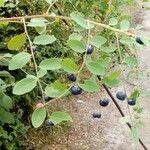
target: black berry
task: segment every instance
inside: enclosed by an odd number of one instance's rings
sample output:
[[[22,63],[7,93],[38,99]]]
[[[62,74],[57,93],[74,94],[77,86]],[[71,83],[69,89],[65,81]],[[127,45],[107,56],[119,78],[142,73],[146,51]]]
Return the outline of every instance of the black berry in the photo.
[[[107,98],[102,98],[101,100],[100,98],[99,104],[104,107],[105,107],[109,104],[110,100]]]
[[[91,115],[93,115],[93,118],[101,118],[101,113],[99,112],[95,112]]]
[[[73,95],[77,95],[82,93],[82,88],[78,87],[80,86],[75,85],[71,87],[70,91]]]
[[[73,74],[67,74],[67,78],[71,81],[74,81],[72,82],[76,81],[76,76]]]
[[[87,46],[87,54],[92,54],[94,50],[94,47],[90,44],[88,45]]]
[[[116,93],[116,97],[120,100],[122,101],[126,99],[126,97],[127,97],[125,92],[123,91],[119,91]]]
[[[45,125],[49,127],[53,126],[55,124],[49,119],[48,119],[45,121]]]
[[[132,98],[130,99],[128,99],[128,104],[132,106],[134,106],[136,103],[136,99]]]
[[[136,37],[136,42],[141,45],[144,45],[144,42],[142,41],[140,37]]]

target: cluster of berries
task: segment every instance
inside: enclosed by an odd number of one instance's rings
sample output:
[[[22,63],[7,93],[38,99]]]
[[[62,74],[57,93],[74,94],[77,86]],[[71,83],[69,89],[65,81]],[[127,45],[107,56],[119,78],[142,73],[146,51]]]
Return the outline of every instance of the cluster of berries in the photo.
[[[126,93],[123,91],[118,91],[116,94],[117,99],[121,101],[124,101],[127,97]],[[99,102],[100,106],[104,107],[108,106],[108,105],[110,101],[108,98],[102,98],[102,100],[101,98]],[[136,99],[134,98],[129,98],[127,99],[128,105],[133,106],[136,104]],[[94,111],[93,116],[93,118],[100,118],[101,117],[101,113],[97,112],[96,114]]]

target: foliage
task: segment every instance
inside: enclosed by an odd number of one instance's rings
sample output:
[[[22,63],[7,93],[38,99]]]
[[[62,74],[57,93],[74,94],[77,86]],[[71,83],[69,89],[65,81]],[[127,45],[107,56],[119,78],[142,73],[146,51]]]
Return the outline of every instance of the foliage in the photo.
[[[16,107],[22,108],[25,113],[27,107],[31,111],[29,105],[33,105],[34,101],[38,99],[42,99],[43,107],[38,107],[33,110],[31,120],[33,127],[37,128],[42,125],[47,115],[52,119],[53,124],[58,124],[64,121],[72,121],[71,116],[65,112],[54,112],[50,115],[47,110],[48,106],[52,101],[45,102],[44,95],[49,96],[54,101],[57,99],[70,94],[69,90],[75,83],[85,91],[90,92],[96,92],[101,86],[101,84],[105,84],[110,87],[118,86],[120,82],[120,77],[124,73],[122,68],[114,70],[111,64],[123,64],[134,70],[138,65],[138,59],[133,51],[136,47],[142,46],[136,42],[136,36],[131,31],[131,16],[122,12],[124,7],[136,4],[134,0],[129,0],[123,1],[119,0],[113,1],[103,0],[99,1],[95,0],[82,0],[84,1],[74,0],[69,1],[63,0],[54,2],[53,0],[18,1],[7,1],[0,0],[0,16],[5,18],[0,18],[0,38],[2,42],[0,42],[0,67],[2,71],[0,74],[1,93],[0,116],[1,129],[3,133],[4,145],[7,141],[14,142],[13,139],[7,136],[8,132],[4,130],[5,124],[13,128],[16,133],[15,138],[27,128],[23,127],[23,131],[14,128],[19,125],[23,125],[19,118],[17,122],[13,116],[18,114],[18,109],[13,111]],[[69,82],[64,76],[68,73],[74,73],[77,77],[77,81],[74,83]],[[87,54],[87,47],[90,43],[94,48],[94,53],[90,55]],[[91,77],[83,80],[80,76],[85,69]],[[146,46],[150,44],[148,37],[141,37]],[[137,129],[136,124],[133,129],[133,137],[135,137]],[[97,75],[101,76],[101,83],[98,84]],[[25,106],[20,105],[25,98]],[[134,91],[131,96],[137,95]],[[10,92],[10,97],[6,95]],[[139,110],[140,106],[135,110],[135,111]],[[7,16],[10,19],[5,19]],[[19,16],[24,16],[20,18]]]

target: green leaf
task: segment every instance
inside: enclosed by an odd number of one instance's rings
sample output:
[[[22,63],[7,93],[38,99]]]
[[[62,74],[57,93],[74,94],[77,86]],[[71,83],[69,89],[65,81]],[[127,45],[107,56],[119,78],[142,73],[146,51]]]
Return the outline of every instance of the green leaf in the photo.
[[[91,40],[91,44],[98,48],[99,48],[108,41],[107,40],[107,39],[101,36],[94,36]]]
[[[77,24],[86,29],[90,29],[94,27],[94,25],[90,23],[85,19],[83,17],[80,13],[76,12],[74,12],[70,14],[71,17]]]
[[[120,74],[121,76],[122,71],[120,70],[115,70],[113,71],[107,75],[107,77],[109,80],[113,80],[119,78]]]
[[[99,90],[99,85],[97,83],[96,78],[94,75],[93,77],[89,79],[84,81],[84,84],[79,84],[79,85],[84,91],[91,92],[95,92]]]
[[[32,124],[34,128],[36,128],[40,127],[43,123],[46,117],[46,111],[45,107],[39,107],[41,108],[36,108],[33,113],[31,119]]]
[[[127,45],[131,45],[135,43],[135,41],[132,37],[126,36],[122,36],[120,40],[121,43]]]
[[[13,94],[18,95],[22,95],[29,92],[34,89],[37,84],[37,79],[35,78],[25,78],[16,83],[13,89]]]
[[[40,69],[37,74],[38,78],[41,78],[47,74],[47,70],[43,69]]]
[[[118,85],[119,84],[119,80],[118,79],[121,74],[121,70],[115,70],[110,73],[106,75],[108,76],[104,77],[103,82],[107,85],[111,87],[114,87]]]
[[[30,61],[31,55],[30,54],[25,52],[21,52],[21,53],[16,54],[18,55],[13,56],[9,63],[9,70],[21,69],[22,68]]]
[[[1,107],[0,108],[0,121],[3,123],[10,123],[8,124],[12,123],[12,125],[15,121],[14,116],[10,113],[6,111]]]
[[[93,61],[91,62],[86,63],[86,65],[89,71],[95,75],[101,75],[101,76],[105,75],[105,68],[99,63],[95,61],[96,62]]]
[[[120,29],[123,30],[127,31],[130,27],[130,22],[127,20],[122,20],[120,23]]]
[[[76,52],[82,53],[85,52],[85,48],[86,49],[84,44],[83,43],[83,42],[76,40],[68,40],[68,44],[70,48]]]
[[[41,62],[39,66],[41,68],[47,70],[56,70],[61,69],[61,59],[57,58],[49,58],[51,59],[46,59]]]
[[[131,100],[132,98],[137,99],[140,95],[140,91],[138,89],[134,89],[131,93],[130,96]]]
[[[125,56],[124,63],[125,63],[130,66],[132,67],[138,65],[138,61],[136,57],[132,56],[127,56],[126,58]]]
[[[76,63],[75,63],[73,59],[67,58],[66,58],[62,60],[62,68],[67,72],[72,73],[76,73],[78,71],[78,67]]]
[[[106,57],[106,58],[101,57],[96,61],[99,63],[104,67],[106,68],[110,65],[111,61],[110,57]]]
[[[33,43],[39,45],[47,45],[53,43],[55,40],[56,42],[56,39],[54,35],[38,35],[40,36],[36,36],[34,39]]]
[[[5,1],[4,0],[0,0],[0,7],[4,7],[4,3]]]
[[[80,41],[82,38],[83,37],[79,34],[77,33],[73,33],[69,36],[69,40],[76,40]]]
[[[47,25],[48,21],[44,18],[32,18],[28,24],[27,26],[34,27],[43,27]]]
[[[63,96],[61,95],[65,96],[65,94],[64,93],[68,90],[66,85],[61,83],[60,81],[56,81],[50,85],[46,86],[45,91],[46,95],[53,98],[56,97]]]
[[[59,124],[64,121],[71,121],[72,122],[73,121],[72,118],[68,113],[64,112],[56,111],[58,112],[53,112],[50,117],[51,121],[56,125],[57,124]]]
[[[114,26],[118,24],[118,20],[117,19],[113,17],[114,18],[110,18],[109,23],[109,25]]]
[[[110,87],[114,87],[119,86],[117,85],[121,82],[117,79],[110,80],[110,79],[106,77],[106,78],[103,79],[103,81],[106,85]]]
[[[115,44],[110,45],[109,47],[103,46],[100,48],[100,50],[106,53],[110,53],[115,51],[117,48]]]
[[[46,34],[46,31],[47,27],[45,26],[41,27],[35,27],[36,32],[39,34]]]
[[[12,108],[12,99],[0,90],[0,106],[1,106],[7,110],[8,110]]]
[[[121,124],[124,124],[132,122],[131,121],[130,116],[127,116],[120,118],[119,121]]]
[[[10,50],[21,50],[21,49],[24,45],[26,41],[26,35],[24,34],[19,34],[21,35],[17,35],[10,39],[12,40],[8,41],[8,44],[7,42],[8,45],[7,44],[9,51]]]
[[[0,21],[0,27],[7,27],[9,22],[5,21]]]
[[[134,127],[131,128],[132,141],[135,143],[137,143],[139,140],[139,132],[138,128]]]

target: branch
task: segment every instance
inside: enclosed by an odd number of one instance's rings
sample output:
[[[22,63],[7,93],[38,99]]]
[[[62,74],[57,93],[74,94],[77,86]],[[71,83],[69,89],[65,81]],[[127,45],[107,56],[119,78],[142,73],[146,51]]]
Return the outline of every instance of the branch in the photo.
[[[29,42],[30,49],[33,61],[35,68],[35,72],[38,79],[38,83],[42,94],[42,99],[44,104],[45,103],[44,96],[44,92],[42,88],[42,86],[38,77],[38,68],[34,54],[33,49],[32,50],[33,45],[28,33],[26,25],[25,18],[22,18],[22,19],[24,26],[25,33]]]
[[[43,15],[38,15],[24,16],[17,17],[7,18],[1,18],[0,21],[8,21],[8,22],[10,21],[21,20],[25,19],[38,18],[42,17],[49,18],[59,19],[72,21],[74,20],[70,17],[66,16],[56,15],[42,14]],[[129,36],[136,36],[132,33],[128,32],[115,28],[112,27],[108,25],[101,23],[96,22],[91,20],[85,20],[88,22],[97,26],[99,26],[113,31],[116,32],[123,34],[125,34]]]

